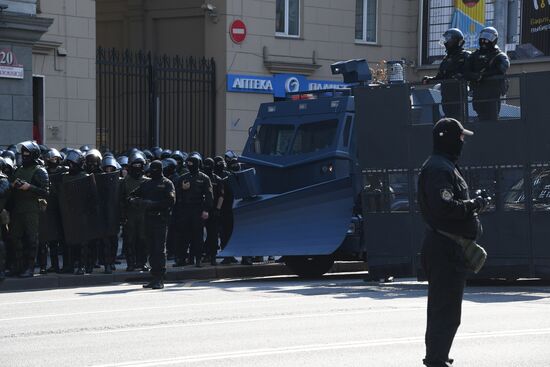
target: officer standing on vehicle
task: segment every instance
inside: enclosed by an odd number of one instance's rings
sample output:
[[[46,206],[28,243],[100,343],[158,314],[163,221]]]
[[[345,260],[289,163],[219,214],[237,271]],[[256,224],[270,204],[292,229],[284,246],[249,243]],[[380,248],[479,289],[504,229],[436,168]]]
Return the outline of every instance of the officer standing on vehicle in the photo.
[[[123,227],[124,254],[126,258],[127,266],[126,271],[133,271],[139,268],[146,271],[147,253],[148,255],[147,244],[145,237],[145,211],[139,208],[130,208],[128,202],[131,193],[143,183],[150,180],[144,173],[144,169],[146,162],[145,154],[137,152],[130,155],[128,169],[128,175],[122,179],[120,192],[121,200],[121,207]]]
[[[11,216],[10,235],[15,253],[15,259],[18,263],[15,267],[22,277],[32,277],[34,273],[34,268],[39,246],[39,218],[40,212],[45,210],[49,193],[49,179],[47,171],[40,164],[40,147],[30,140],[19,144],[18,149],[22,159],[22,166],[17,168],[12,178],[13,198],[13,207],[10,212]]]
[[[427,324],[425,339],[426,349],[425,365],[431,367],[451,366],[452,361],[449,357],[449,352],[461,318],[461,308],[466,276],[466,261],[463,249],[460,244],[449,238],[448,234],[468,239],[476,239],[482,233],[478,215],[488,204],[487,200],[481,197],[470,199],[467,185],[457,164],[457,160],[460,156],[465,136],[470,136],[474,133],[463,128],[459,121],[451,118],[444,118],[437,122],[433,129],[433,153],[422,166],[418,182],[418,201],[423,218],[427,226],[422,251],[422,265],[428,280],[428,301]]]
[[[442,81],[441,86],[442,106],[445,116],[459,119],[463,119],[464,114],[466,89],[464,84],[460,81],[464,80],[465,69],[470,53],[463,48],[464,42],[464,37],[462,32],[456,28],[451,28],[444,33],[440,42],[446,48],[446,55],[439,66],[439,71],[435,77],[423,77],[423,84],[434,81]]]
[[[480,32],[479,41],[479,49],[473,52],[468,62],[466,77],[470,82],[470,86],[473,92],[473,107],[481,121],[487,120],[496,121],[499,115],[501,103],[500,99],[501,95],[505,95],[507,91],[507,82],[504,77],[510,65],[509,57],[497,47],[498,33],[496,29],[492,27],[486,27]]]
[[[187,162],[187,166],[189,173],[185,174],[178,179],[176,187],[177,193],[177,214],[178,226],[180,233],[178,237],[183,239],[183,248],[179,248],[179,257],[184,256],[188,245],[190,243],[189,262],[191,264],[195,263],[197,267],[201,267],[201,262],[203,242],[203,235],[204,223],[209,217],[209,212],[213,206],[213,194],[212,185],[209,177],[200,171],[202,160],[198,154],[191,154]]]
[[[7,175],[3,174],[4,163],[5,165],[4,159],[0,157],[0,282],[5,278],[6,255],[5,238],[6,232],[5,228],[6,224],[4,223],[3,219],[5,215],[5,206],[10,190],[10,186]]]
[[[150,166],[151,180],[144,181],[139,187],[130,194],[129,203],[131,207],[136,207],[145,210],[146,223],[145,232],[145,236],[146,240],[149,245],[149,262],[151,266],[152,281],[145,285],[144,288],[160,289],[164,288],[163,279],[166,272],[166,235],[172,208],[176,201],[174,186],[171,181],[163,176],[162,169],[162,162],[157,160],[152,162]]]

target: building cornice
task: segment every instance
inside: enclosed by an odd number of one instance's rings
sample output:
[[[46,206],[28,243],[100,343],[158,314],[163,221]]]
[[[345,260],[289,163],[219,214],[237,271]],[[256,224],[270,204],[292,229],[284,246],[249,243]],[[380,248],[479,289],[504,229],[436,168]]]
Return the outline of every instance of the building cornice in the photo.
[[[11,43],[35,44],[48,29],[55,19],[49,18],[39,17],[8,12],[0,12],[0,41]]]

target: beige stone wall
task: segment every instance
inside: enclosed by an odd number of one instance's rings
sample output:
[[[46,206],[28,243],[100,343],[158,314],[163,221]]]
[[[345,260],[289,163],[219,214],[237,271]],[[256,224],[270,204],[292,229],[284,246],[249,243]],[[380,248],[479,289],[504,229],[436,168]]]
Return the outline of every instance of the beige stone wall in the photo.
[[[46,100],[45,105],[45,141],[48,146],[54,147],[73,146],[78,147],[84,144],[95,145],[96,137],[96,100],[95,61],[96,28],[95,19],[95,0],[49,0],[41,2],[41,16],[54,18],[54,22],[47,33],[43,36],[41,44],[35,47],[33,54],[33,74],[38,75],[45,75]],[[59,56],[58,47],[62,54],[65,49],[67,56]]]
[[[341,80],[340,76],[335,77],[330,74],[330,63],[355,58],[365,58],[374,64],[382,60],[405,59],[416,63],[417,47],[418,0],[378,0],[377,44],[363,44],[355,42],[355,0],[301,0],[301,35],[300,39],[275,37],[275,0],[227,0],[227,19],[229,25],[234,19],[242,19],[247,26],[248,36],[243,44],[237,45],[232,42],[226,31],[225,38],[227,46],[227,74],[271,75],[264,63],[263,50],[265,45],[270,60],[301,63],[313,63],[313,54],[319,67],[308,78],[327,80]],[[259,104],[273,99],[270,95],[227,93],[226,110],[226,144],[228,149],[241,151],[247,136],[248,129],[254,121]]]

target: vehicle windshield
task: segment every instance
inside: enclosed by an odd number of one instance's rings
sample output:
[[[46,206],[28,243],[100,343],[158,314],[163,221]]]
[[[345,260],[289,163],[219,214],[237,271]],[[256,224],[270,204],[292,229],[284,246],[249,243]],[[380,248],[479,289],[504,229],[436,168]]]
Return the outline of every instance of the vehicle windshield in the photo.
[[[296,129],[294,125],[286,124],[262,124],[257,127],[252,149],[254,153],[265,155],[281,156],[289,154],[293,155],[310,153],[330,148],[334,141],[337,133],[338,123],[337,119],[303,124]]]
[[[276,155],[278,156],[287,154],[290,145],[294,134],[294,125],[284,125],[264,124],[258,126],[252,149],[256,154],[271,155]]]
[[[296,137],[292,147],[291,154],[302,154],[314,152],[329,148],[330,148],[333,143],[336,136],[338,124],[338,119],[324,121],[304,124],[299,127],[296,133]]]

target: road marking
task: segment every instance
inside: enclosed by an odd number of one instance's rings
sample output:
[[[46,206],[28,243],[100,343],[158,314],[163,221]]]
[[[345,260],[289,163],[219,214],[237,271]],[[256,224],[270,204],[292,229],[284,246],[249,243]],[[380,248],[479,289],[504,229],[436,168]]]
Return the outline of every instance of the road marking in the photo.
[[[424,337],[408,337],[400,338],[366,340],[351,342],[330,343],[322,344],[313,344],[287,347],[255,349],[232,352],[202,354],[190,356],[160,359],[135,361],[98,365],[92,367],[150,367],[185,363],[202,362],[218,360],[224,360],[228,358],[236,358],[259,357],[281,354],[310,352],[332,350],[372,347],[397,345],[402,344],[424,343]],[[503,337],[522,336],[545,335],[550,334],[550,329],[527,329],[523,330],[516,330],[492,332],[466,333],[457,335],[455,339],[464,340]]]
[[[236,319],[228,320],[211,321],[188,323],[176,323],[151,326],[134,327],[106,330],[94,331],[86,332],[86,334],[96,335],[101,334],[119,333],[126,332],[145,331],[161,329],[187,327],[205,326],[231,324],[240,324],[246,322],[278,321],[283,320],[306,318],[331,317],[338,317],[348,315],[362,315],[372,313],[387,313],[407,311],[415,311],[425,309],[424,305],[423,307],[413,307],[393,309],[374,309],[355,311],[336,311],[325,313],[315,313],[295,315],[274,316]]]

